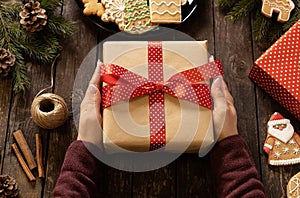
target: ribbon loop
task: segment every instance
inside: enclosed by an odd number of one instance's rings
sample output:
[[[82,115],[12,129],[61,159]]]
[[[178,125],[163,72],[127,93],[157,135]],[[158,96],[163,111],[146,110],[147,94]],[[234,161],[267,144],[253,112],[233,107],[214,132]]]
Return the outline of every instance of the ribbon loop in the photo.
[[[153,82],[146,78],[115,64],[102,64],[101,69],[101,81],[106,83],[109,85],[104,86],[102,92],[102,109],[106,108],[116,103],[137,97],[150,94],[159,91],[169,94],[175,97],[189,101],[207,108],[211,109],[211,104],[209,90],[209,86],[206,84],[200,84],[198,83],[221,75],[224,73],[220,61],[216,60],[216,61],[184,71],[178,73],[169,78],[166,82]],[[125,92],[131,90],[131,95]],[[112,97],[113,93],[115,97]]]

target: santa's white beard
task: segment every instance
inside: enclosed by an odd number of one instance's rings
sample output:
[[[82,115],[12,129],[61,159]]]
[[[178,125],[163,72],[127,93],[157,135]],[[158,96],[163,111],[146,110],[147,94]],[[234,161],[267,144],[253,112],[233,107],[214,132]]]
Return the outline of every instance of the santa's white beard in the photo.
[[[276,129],[271,126],[269,127],[268,132],[271,135],[285,143],[287,143],[292,137],[294,132],[294,128],[293,127],[290,123],[286,125],[288,126],[282,130],[282,131],[278,129]]]

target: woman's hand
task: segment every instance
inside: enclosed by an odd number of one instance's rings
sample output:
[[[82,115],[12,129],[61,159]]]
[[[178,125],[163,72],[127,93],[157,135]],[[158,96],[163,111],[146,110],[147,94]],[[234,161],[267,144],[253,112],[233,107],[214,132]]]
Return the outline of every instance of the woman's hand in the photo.
[[[80,115],[78,135],[77,140],[80,140],[91,143],[97,146],[102,148],[102,126],[101,128],[102,118],[100,113],[100,109],[101,97],[99,89],[100,85],[100,66],[101,64],[99,63],[96,68],[94,73],[91,79],[84,98],[81,104],[80,109]]]
[[[211,93],[213,100],[214,104],[213,117],[214,127],[215,131],[218,136],[218,141],[220,141],[226,138],[227,137],[238,134],[237,125],[237,116],[236,111],[234,106],[234,102],[232,97],[228,90],[227,86],[222,77],[218,77],[213,83],[211,89]]]

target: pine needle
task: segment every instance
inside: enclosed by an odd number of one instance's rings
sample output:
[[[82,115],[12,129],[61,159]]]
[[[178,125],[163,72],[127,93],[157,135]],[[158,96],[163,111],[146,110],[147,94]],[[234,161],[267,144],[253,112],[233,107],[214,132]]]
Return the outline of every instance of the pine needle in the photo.
[[[254,21],[252,30],[254,35],[255,40],[267,43],[273,43],[285,32],[300,19],[300,0],[293,0],[295,5],[295,9],[291,13],[290,20],[284,23],[281,23],[276,20],[277,15],[274,12],[274,16],[270,19],[265,16],[261,13],[262,0],[218,0],[217,5],[223,9],[226,14],[226,18],[234,22],[235,22],[241,18],[247,16],[254,15]]]

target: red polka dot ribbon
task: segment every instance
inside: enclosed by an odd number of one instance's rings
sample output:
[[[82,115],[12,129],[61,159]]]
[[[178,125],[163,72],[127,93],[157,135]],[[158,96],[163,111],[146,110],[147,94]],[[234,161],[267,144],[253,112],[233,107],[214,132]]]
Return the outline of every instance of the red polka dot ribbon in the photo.
[[[164,85],[163,80],[163,65],[162,46],[162,42],[148,42],[148,80],[156,82],[156,91],[149,94],[149,100],[150,134],[150,151],[158,149],[165,146],[166,142],[165,116],[164,105],[164,96],[163,89]]]
[[[165,146],[166,142],[165,120],[164,101],[164,93],[177,97],[210,109],[212,108],[210,96],[209,85],[205,84],[198,84],[201,82],[218,76],[224,73],[220,61],[211,62],[204,65],[180,72],[174,75],[165,82],[163,82],[163,59],[162,42],[148,42],[148,79],[130,71],[120,66],[113,64],[102,64],[101,69],[101,81],[107,83],[102,89],[102,109],[106,108],[114,104],[144,95],[149,95],[149,105],[150,113],[149,117],[150,129],[150,151],[158,149]]]

